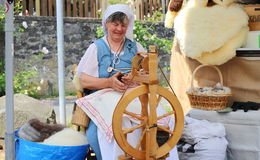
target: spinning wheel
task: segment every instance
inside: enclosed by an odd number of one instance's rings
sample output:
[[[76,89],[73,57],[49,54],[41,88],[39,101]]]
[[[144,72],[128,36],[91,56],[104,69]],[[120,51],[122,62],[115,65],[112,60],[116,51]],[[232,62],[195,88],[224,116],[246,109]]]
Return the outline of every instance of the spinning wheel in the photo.
[[[166,155],[177,143],[181,135],[184,124],[183,112],[180,104],[176,96],[167,89],[157,85],[158,84],[157,75],[157,54],[153,53],[137,53],[132,62],[132,70],[131,75],[133,80],[137,81],[143,84],[125,93],[119,102],[114,112],[112,125],[114,137],[118,144],[126,154],[119,157],[120,160],[133,158],[141,160],[152,160],[157,159]],[[122,121],[125,116],[135,119],[139,122],[137,125],[130,128],[123,128],[123,124]],[[139,140],[134,146],[130,145],[133,144],[127,140],[127,135],[138,130],[141,132]],[[134,107],[140,107],[140,114],[136,114],[128,110],[129,104],[134,101],[136,101],[136,98],[140,100],[140,104]],[[159,145],[157,141],[157,136],[158,130],[163,131],[169,135],[168,139],[164,143]],[[159,121],[169,116],[173,116],[175,122],[173,126],[163,126],[159,125]],[[158,116],[157,111],[157,105],[162,101],[168,104],[167,112],[163,114]]]

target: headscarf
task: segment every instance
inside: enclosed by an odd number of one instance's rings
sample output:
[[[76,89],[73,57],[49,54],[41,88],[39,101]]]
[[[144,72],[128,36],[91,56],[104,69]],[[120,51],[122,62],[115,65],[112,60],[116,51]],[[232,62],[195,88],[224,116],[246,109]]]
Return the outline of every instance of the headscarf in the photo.
[[[122,4],[114,4],[116,5],[111,5],[106,8],[108,9],[106,9],[102,20],[102,24],[103,30],[106,36],[107,36],[108,33],[105,25],[106,21],[107,18],[111,15],[116,12],[122,12],[126,14],[128,18],[129,22],[128,27],[126,33],[126,38],[131,39],[129,40],[133,40],[133,34],[134,20],[134,16],[133,12],[130,8],[129,6]]]

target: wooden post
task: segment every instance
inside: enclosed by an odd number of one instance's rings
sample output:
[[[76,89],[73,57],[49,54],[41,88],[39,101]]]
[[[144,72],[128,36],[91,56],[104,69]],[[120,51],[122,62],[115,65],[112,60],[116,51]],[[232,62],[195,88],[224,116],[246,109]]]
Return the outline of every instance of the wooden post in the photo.
[[[107,0],[101,0],[101,11],[103,11],[104,12],[107,7]]]
[[[29,0],[29,15],[33,15],[33,0]]]
[[[79,17],[83,17],[83,5],[82,0],[78,0],[79,4],[78,2],[79,8]]]
[[[140,20],[144,20],[144,3],[142,1],[140,4]]]
[[[89,5],[89,0],[85,0],[84,2],[84,6],[85,10],[84,13],[84,17],[89,17],[89,7],[88,9]]]
[[[73,0],[73,17],[77,17],[77,0]]]
[[[140,0],[137,0],[135,3],[135,10],[136,20],[140,20],[141,19],[140,16]]]
[[[26,15],[26,10],[27,2],[28,1],[24,0],[22,2],[22,11],[23,15]]]
[[[48,11],[47,16],[53,16],[53,1],[52,0],[48,0]],[[47,1],[46,0],[46,2],[47,2]]]
[[[40,0],[36,0],[36,16],[40,16]]]
[[[147,16],[149,12],[148,11],[148,4],[149,6],[148,0],[144,0],[144,16]],[[143,18],[144,20],[144,17]]]
[[[71,17],[71,1],[70,0],[66,0],[66,17]]]
[[[44,0],[41,0],[41,16],[47,16],[47,3],[46,2],[48,1]]]
[[[152,15],[152,13],[153,1],[152,0],[149,0],[149,17],[153,16]]]

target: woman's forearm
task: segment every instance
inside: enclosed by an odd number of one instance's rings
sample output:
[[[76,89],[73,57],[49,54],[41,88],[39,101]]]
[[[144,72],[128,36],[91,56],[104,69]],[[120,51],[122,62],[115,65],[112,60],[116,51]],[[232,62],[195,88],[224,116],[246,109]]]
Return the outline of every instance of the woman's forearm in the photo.
[[[80,78],[80,82],[82,87],[87,89],[94,90],[106,88],[109,88],[110,87],[109,83],[109,79],[107,78],[98,78],[90,76],[86,74],[82,74]]]
[[[107,88],[112,88],[117,91],[120,92],[124,92],[128,87],[128,85],[118,80],[118,76],[122,73],[119,72],[108,78],[99,78],[93,77],[83,73],[80,77],[80,82],[82,87],[87,89],[94,90],[102,89]]]

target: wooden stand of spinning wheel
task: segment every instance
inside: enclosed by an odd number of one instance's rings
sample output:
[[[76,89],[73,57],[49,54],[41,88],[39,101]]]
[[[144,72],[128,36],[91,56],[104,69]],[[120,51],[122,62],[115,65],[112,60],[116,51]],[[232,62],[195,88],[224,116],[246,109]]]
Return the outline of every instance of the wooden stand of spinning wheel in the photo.
[[[132,62],[131,80],[132,79],[143,84],[125,93],[118,103],[114,112],[112,124],[114,137],[118,144],[125,153],[125,155],[119,156],[119,160],[130,160],[134,159],[141,160],[150,160],[161,159],[168,154],[171,149],[175,146],[180,138],[184,124],[184,115],[180,103],[174,94],[167,89],[158,85],[157,70],[158,66],[156,49],[155,46],[151,46],[149,53],[137,53]],[[127,108],[130,103],[138,97],[141,105],[135,107],[141,107],[141,114],[136,114],[128,111]],[[122,128],[122,121],[125,116],[129,116],[141,122],[130,128]],[[170,107],[166,113],[157,117],[157,107],[161,100],[162,99],[167,101]],[[137,130],[141,131],[139,140],[135,146],[132,146],[127,139],[127,135]],[[159,146],[157,140],[157,130],[165,131],[169,136],[165,143]],[[171,126],[160,126],[158,121],[168,116],[173,116],[175,123]]]

